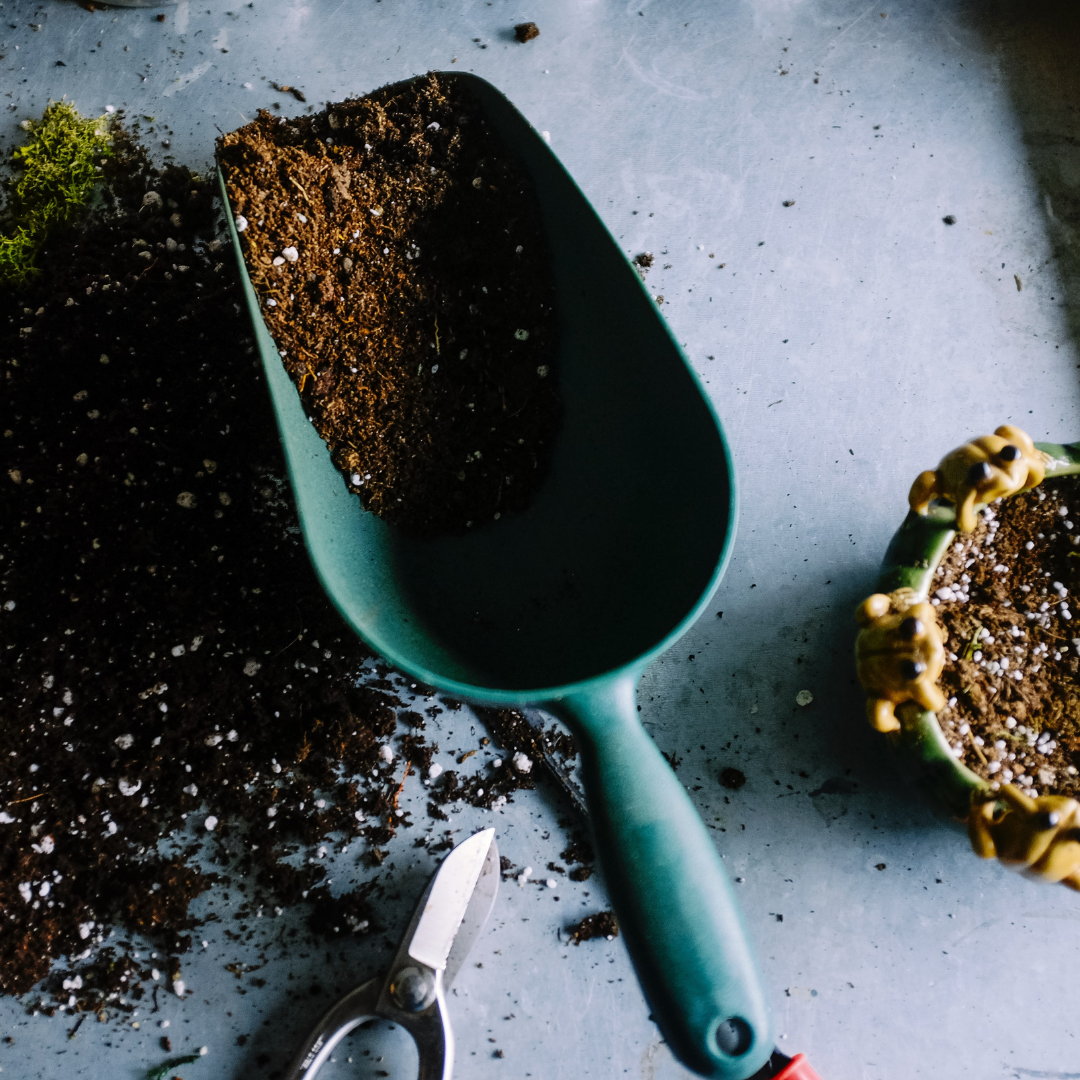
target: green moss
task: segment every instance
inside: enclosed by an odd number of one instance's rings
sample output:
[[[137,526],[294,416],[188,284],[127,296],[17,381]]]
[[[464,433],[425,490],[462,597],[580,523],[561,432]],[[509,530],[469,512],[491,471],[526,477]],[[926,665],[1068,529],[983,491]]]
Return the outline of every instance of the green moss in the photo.
[[[8,196],[0,239],[0,286],[24,287],[37,272],[36,257],[49,234],[56,226],[71,222],[82,211],[101,175],[96,166],[103,156],[110,153],[110,139],[105,118],[85,119],[68,102],[52,102],[46,109],[40,121],[26,121],[23,125],[31,134],[30,141],[12,152],[17,175],[7,183]]]

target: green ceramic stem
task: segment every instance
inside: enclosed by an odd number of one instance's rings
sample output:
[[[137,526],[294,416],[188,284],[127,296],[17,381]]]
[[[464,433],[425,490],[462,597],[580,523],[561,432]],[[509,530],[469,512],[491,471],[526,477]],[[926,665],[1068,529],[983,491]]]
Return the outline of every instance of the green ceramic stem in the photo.
[[[696,1072],[725,1080],[746,1080],[763,1067],[774,1047],[765,995],[730,881],[711,838],[683,786],[637,719],[635,692],[637,673],[549,702],[546,707],[571,723],[578,736],[586,795],[605,882],[628,949],[657,1024],[676,1056]],[[732,1017],[744,1023],[749,1043],[735,1056],[723,1052],[717,1042],[717,1026]]]

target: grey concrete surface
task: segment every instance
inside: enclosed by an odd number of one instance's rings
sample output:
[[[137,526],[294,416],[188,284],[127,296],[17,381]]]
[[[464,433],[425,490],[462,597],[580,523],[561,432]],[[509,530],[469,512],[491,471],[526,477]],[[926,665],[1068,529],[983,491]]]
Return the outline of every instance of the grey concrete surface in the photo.
[[[1062,888],[1034,885],[974,858],[962,833],[906,785],[864,720],[850,660],[853,606],[868,591],[914,475],[959,442],[1008,420],[1055,442],[1079,437],[1080,191],[1080,25],[1067,4],[950,0],[733,0],[729,3],[577,0],[334,0],[181,0],[160,24],[144,10],[84,10],[73,3],[0,2],[0,147],[15,145],[19,121],[65,93],[86,113],[111,107],[154,117],[176,160],[206,168],[215,138],[277,99],[285,113],[304,108],[267,82],[296,84],[317,104],[433,68],[470,69],[496,83],[542,131],[630,256],[648,249],[658,258],[647,280],[716,403],[733,443],[741,487],[741,518],[734,558],[710,612],[643,680],[640,714],[661,748],[672,753],[734,876],[772,995],[782,1049],[807,1051],[824,1080],[1080,1078],[1076,990],[1080,897]],[[207,1045],[208,1057],[180,1071],[185,1080],[271,1076],[335,990],[369,975],[387,955],[434,860],[404,841],[393,851],[381,935],[290,953],[272,944],[291,912],[241,947],[208,926],[206,947],[184,962],[190,1000],[168,999],[136,1029],[89,1022],[69,1041],[72,1018],[27,1016],[25,1002],[0,1001],[3,1078],[137,1078],[160,1059],[158,1021],[168,1017],[177,1050]],[[605,902],[597,880],[551,890],[504,885],[492,923],[451,997],[462,1078],[685,1077],[658,1038],[619,940],[567,948],[558,929]],[[520,865],[558,860],[567,808],[542,789],[489,816],[466,808],[450,822],[460,835],[493,822],[501,850]],[[409,1056],[392,1047],[335,1066],[335,1076],[411,1075]],[[265,988],[238,984],[222,965],[266,955]],[[461,712],[432,735],[446,748],[474,722]],[[537,21],[542,36],[524,47],[510,40],[514,22]],[[749,777],[738,793],[721,788],[717,772],[732,764]],[[850,780],[851,795],[814,793],[833,776]],[[364,873],[344,855],[339,883]]]

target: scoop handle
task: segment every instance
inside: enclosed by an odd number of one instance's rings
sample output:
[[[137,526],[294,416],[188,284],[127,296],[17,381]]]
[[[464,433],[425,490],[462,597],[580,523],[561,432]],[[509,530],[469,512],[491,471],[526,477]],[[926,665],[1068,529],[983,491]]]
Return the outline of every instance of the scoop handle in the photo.
[[[546,708],[570,724],[578,738],[584,785],[599,860],[613,907],[653,1017],[676,1057],[699,1074],[724,1080],[746,1080],[761,1069],[774,1049],[770,1017],[757,966],[731,885],[712,840],[683,786],[637,719],[635,693],[637,672],[614,677],[547,703]]]

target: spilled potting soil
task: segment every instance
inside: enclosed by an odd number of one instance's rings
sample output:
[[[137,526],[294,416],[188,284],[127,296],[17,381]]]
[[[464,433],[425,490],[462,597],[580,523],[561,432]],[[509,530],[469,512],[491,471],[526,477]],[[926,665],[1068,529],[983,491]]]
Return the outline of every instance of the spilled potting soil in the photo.
[[[4,392],[0,399],[4,497],[0,502],[0,934],[0,993],[21,994],[49,975],[39,1010],[130,1014],[150,986],[185,995],[181,958],[197,926],[190,903],[210,887],[235,888],[242,899],[230,916],[253,919],[292,904],[307,904],[311,932],[333,936],[379,929],[371,898],[379,870],[354,890],[334,896],[319,857],[290,860],[297,852],[331,849],[377,869],[395,832],[419,823],[397,803],[407,785],[426,785],[430,809],[417,845],[446,851],[453,841],[439,832],[448,801],[492,808],[535,781],[536,771],[513,765],[516,713],[499,714],[503,765],[486,735],[470,750],[485,771],[469,776],[434,766],[424,726],[449,704],[377,664],[334,612],[309,567],[285,481],[277,436],[211,183],[181,167],[156,168],[121,128],[113,127],[103,208],[77,227],[53,234],[39,254],[41,273],[27,290],[0,294]],[[161,951],[141,958],[113,929],[141,934]]]

